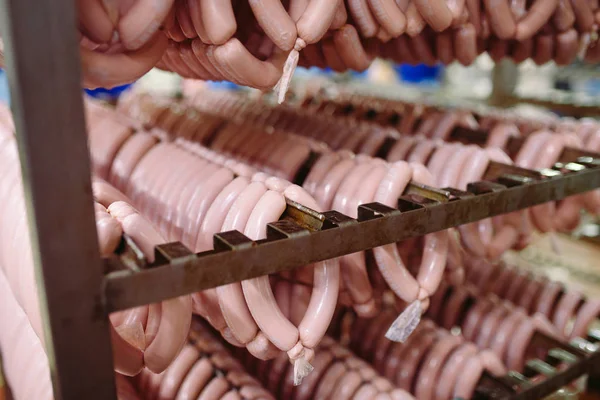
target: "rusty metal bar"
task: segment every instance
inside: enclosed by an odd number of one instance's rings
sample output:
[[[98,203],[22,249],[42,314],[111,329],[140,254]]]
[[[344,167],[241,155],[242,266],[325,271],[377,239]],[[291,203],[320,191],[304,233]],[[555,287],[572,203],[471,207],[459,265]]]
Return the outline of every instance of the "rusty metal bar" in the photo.
[[[89,159],[83,109],[75,5],[72,0],[0,0],[0,27],[5,49],[19,152],[42,317],[45,325],[46,348],[56,399],[99,400],[116,399],[107,314],[103,313],[102,294],[103,274],[96,233],[91,188]]]
[[[444,203],[429,204],[425,207],[417,203],[406,212],[376,204],[360,206],[360,221],[336,212],[322,213],[323,218],[314,215],[305,222],[296,224],[300,228],[290,235],[273,235],[268,239],[255,242],[245,240],[242,248],[218,246],[218,250],[173,259],[170,264],[157,265],[139,272],[121,271],[109,274],[106,279],[106,301],[109,311],[116,311],[234,282],[281,271],[403,240],[501,214],[510,212],[600,187],[600,168],[592,168],[581,171],[499,190],[491,190],[477,195],[460,197]],[[303,213],[297,209],[291,210],[288,204],[288,213],[291,221],[298,220],[293,214]],[[322,220],[322,225],[319,229],[317,220]],[[273,232],[278,231],[278,227],[271,227]]]

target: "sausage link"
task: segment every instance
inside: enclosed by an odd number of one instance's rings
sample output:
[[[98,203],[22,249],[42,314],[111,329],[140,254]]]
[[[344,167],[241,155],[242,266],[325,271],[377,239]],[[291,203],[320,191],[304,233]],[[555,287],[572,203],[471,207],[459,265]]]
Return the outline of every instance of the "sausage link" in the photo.
[[[484,0],[485,14],[490,25],[491,31],[500,39],[506,40],[514,37],[516,32],[517,26],[510,7],[507,0]]]
[[[361,36],[365,38],[370,38],[375,36],[378,30],[378,26],[368,6],[367,0],[347,0],[348,9],[354,21],[361,33]]]
[[[308,44],[316,43],[323,37],[333,22],[341,5],[343,8],[343,0],[310,0],[305,10],[296,25],[297,27],[298,36],[304,40]]]
[[[466,24],[455,30],[454,43],[455,55],[457,60],[463,65],[469,65],[473,63],[477,56],[477,44],[475,28],[470,24]]]
[[[364,71],[370,66],[371,59],[365,51],[355,28],[350,25],[345,25],[334,33],[333,40],[338,53],[340,57],[343,61],[346,67],[358,71]]]
[[[559,65],[568,65],[572,63],[575,59],[577,55],[578,51],[578,35],[576,29],[571,29],[556,36],[556,46],[554,58],[555,62]]]
[[[202,16],[204,28],[210,44],[219,45],[223,44],[229,40],[237,30],[237,24],[232,5],[232,0],[195,0],[200,2],[200,9]]]
[[[594,16],[594,12],[590,6],[587,0],[570,0],[575,17],[575,22],[578,32],[590,32],[596,22]]]
[[[519,20],[514,38],[519,41],[531,38],[536,33],[549,21],[558,5],[558,0],[536,0],[529,9],[524,17]]]
[[[571,4],[571,0],[559,0],[558,5],[555,12],[553,16],[553,24],[559,32],[564,32],[572,27],[576,20],[573,8]]]
[[[413,0],[411,4],[415,4],[418,11],[421,16],[434,31],[439,32],[443,31],[449,28],[453,20],[453,13],[444,0]]]
[[[533,59],[537,65],[542,65],[552,60],[554,53],[554,39],[552,35],[539,35],[535,37],[535,47]]]
[[[174,0],[166,0],[158,2],[149,0],[135,1],[125,15],[120,18],[118,25],[118,29],[120,40],[124,47],[129,50],[136,50],[146,46],[158,32],[161,25],[166,18],[174,4]],[[165,37],[161,33],[160,37]]]
[[[283,6],[281,0],[248,0],[253,13],[260,26],[277,47],[285,51],[291,51],[296,41],[297,33],[296,25]],[[226,43],[230,43],[233,39],[231,39]],[[328,27],[331,21],[330,20],[326,27]],[[239,65],[246,66],[243,63]]]
[[[406,25],[406,18],[404,14],[396,4],[394,0],[368,0],[370,8],[372,12],[382,28],[393,37],[397,37],[405,32]]]

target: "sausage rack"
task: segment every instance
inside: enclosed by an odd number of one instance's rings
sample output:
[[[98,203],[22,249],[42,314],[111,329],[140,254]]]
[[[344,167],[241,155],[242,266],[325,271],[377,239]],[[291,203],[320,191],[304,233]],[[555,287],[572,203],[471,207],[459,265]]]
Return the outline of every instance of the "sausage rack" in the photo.
[[[145,265],[132,247],[120,256],[102,262],[99,256],[93,213],[89,158],[86,140],[76,22],[77,18],[73,0],[0,0],[0,29],[4,43],[28,214],[48,355],[56,399],[116,399],[108,323],[108,313],[189,293],[379,246],[572,195],[600,187],[600,154],[572,154],[550,174],[523,177],[523,171],[502,172],[469,186],[469,193],[450,189],[440,190],[413,185],[399,201],[399,209],[394,209],[374,203],[361,206],[357,221],[334,211],[318,213],[291,202],[282,221],[269,225],[267,239],[255,242],[235,231],[215,235],[215,250],[195,255],[178,242],[157,247],[157,261],[152,265]],[[578,360],[567,369],[521,393],[493,390],[483,398],[536,399],[553,392],[572,379],[588,373],[588,388],[598,391],[600,379],[600,352],[580,352]]]

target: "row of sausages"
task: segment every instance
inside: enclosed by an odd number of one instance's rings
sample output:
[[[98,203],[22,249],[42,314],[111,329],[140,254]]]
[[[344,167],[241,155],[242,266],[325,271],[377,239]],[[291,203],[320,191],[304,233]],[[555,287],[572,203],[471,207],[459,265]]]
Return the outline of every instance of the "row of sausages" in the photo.
[[[580,52],[588,62],[597,62],[600,57],[600,48],[594,35],[600,14],[597,0],[538,0],[532,4],[522,1],[455,1],[448,3],[441,0],[254,0],[250,1],[182,0],[168,0],[155,7],[146,0],[130,1],[125,3],[78,0],[78,9],[84,79],[83,84],[88,87],[111,86],[134,81],[155,66],[178,73],[183,77],[208,80],[225,80],[265,90],[276,88],[282,103],[296,65],[330,67],[336,71],[365,70],[376,56],[409,63],[449,63],[456,60],[464,64],[471,64],[479,54],[487,50],[496,61],[507,56],[519,61],[530,58],[541,64],[553,60],[560,64],[572,62]]]
[[[140,131],[127,138],[120,146],[106,146],[92,147],[92,160],[111,160],[111,165],[127,165],[121,171],[132,170],[129,176],[121,176],[126,195],[153,223],[166,238],[182,242],[196,251],[212,249],[212,235],[219,232],[237,229],[255,240],[266,237],[266,224],[278,220],[286,206],[286,198],[315,209],[319,207],[302,188],[276,177],[262,180],[239,176],[235,179],[231,170],[200,157],[194,151],[173,143],[161,142],[148,146],[137,138],[153,136]],[[204,316],[232,343],[246,347],[259,358],[270,359],[283,350],[297,366],[300,380],[314,355],[313,350],[327,329],[336,304],[339,285],[339,267],[337,259],[314,264],[314,290],[304,317],[298,325],[293,324],[280,310],[272,292],[268,277],[262,277],[194,294],[194,311]],[[106,132],[96,132],[92,129],[91,134],[107,141],[121,140],[119,135]],[[116,149],[112,156],[107,156],[104,150]],[[107,176],[114,175],[111,169]]]
[[[143,398],[149,400],[169,400],[173,399],[182,400],[200,399],[205,400],[274,400],[273,396],[260,383],[250,376],[242,366],[202,323],[194,321],[190,334],[190,342],[184,346],[182,350],[170,366],[162,373],[156,374],[146,369],[133,379],[133,383]]]
[[[211,102],[211,97],[219,97],[219,94],[204,93],[203,99],[191,100],[195,106],[207,111],[214,111],[222,115],[233,113],[244,119],[264,124],[275,129],[307,136],[324,141],[335,149],[347,149],[355,152],[376,155],[384,148],[387,161],[395,161],[402,159],[424,163],[433,160],[434,149],[439,146],[440,140],[448,141],[454,129],[462,127],[473,130],[480,129],[480,125],[471,113],[464,111],[442,110],[431,109],[426,112],[422,111],[422,107],[414,107],[406,112],[399,123],[403,132],[410,133],[415,136],[400,136],[397,131],[384,130],[365,124],[356,124],[346,118],[320,117],[316,114],[300,112],[296,113],[291,109],[283,106],[272,108],[261,104],[247,103],[240,99],[241,104],[237,104],[228,96],[223,96],[230,101],[221,103],[218,98]],[[525,142],[518,153],[513,156],[516,165],[526,168],[542,169],[551,167],[559,158],[564,148],[596,148],[600,142],[600,131],[596,123],[589,121],[574,123],[570,121],[557,124],[553,130],[558,135],[550,135],[550,128],[543,128],[528,135]],[[560,231],[573,230],[577,225],[580,217],[579,210],[583,206],[589,211],[595,213],[600,205],[600,200],[596,192],[564,200],[556,210],[552,203],[532,209],[533,221],[537,229],[544,232],[555,229]],[[486,146],[490,148],[505,148],[510,138],[522,136],[517,126],[509,121],[500,121],[490,126]],[[549,226],[550,219],[542,217],[548,213],[556,215],[555,226]],[[493,160],[510,164],[510,160],[505,157]],[[540,146],[544,151],[536,155],[536,146]],[[493,251],[493,256],[498,256],[501,252]],[[479,246],[469,247],[476,251]],[[254,117],[261,115],[259,121]]]
[[[313,167],[304,183],[304,188],[315,196],[317,209],[327,209],[332,208],[357,218],[357,205],[375,201],[393,207],[411,180],[425,184],[431,184],[433,179],[425,167],[419,163],[408,164],[404,162],[389,164],[375,158],[367,157],[355,157],[350,153],[331,153],[321,158]],[[413,317],[418,318],[421,312],[421,307],[426,308],[429,296],[434,292],[442,278],[446,262],[449,238],[447,232],[439,232],[426,236],[423,252],[423,262],[416,278],[409,273],[399,253],[396,244],[374,249],[376,263],[387,284],[405,301],[414,305],[418,310]],[[361,253],[341,257],[342,280],[356,310],[362,315],[374,315],[376,308],[372,294],[372,289],[366,269],[366,257]],[[221,133],[227,134],[237,134],[236,143],[250,144],[252,154],[262,150],[262,140],[252,141],[253,130],[245,130],[240,126],[236,126],[231,130],[220,131],[213,142],[219,142]],[[261,174],[254,174],[252,180],[261,180]],[[366,179],[369,187],[361,187],[361,183]],[[222,143],[232,142],[226,138]],[[399,336],[410,334],[406,332]]]
[[[397,386],[413,393],[416,398],[425,400],[430,399],[447,400],[453,398],[473,398],[475,388],[484,370],[498,376],[506,374],[506,368],[496,355],[483,347],[479,348],[462,335],[455,335],[437,325],[430,320],[425,320],[406,343],[397,343],[379,339],[381,333],[394,317],[394,312],[386,310],[373,319],[356,319],[349,327],[349,348],[361,357],[371,363],[376,370]]]
[[[245,135],[243,129],[241,133],[230,126],[222,131],[218,131],[211,136],[213,149],[225,153],[231,154],[249,163],[253,163],[257,166],[261,166],[262,160],[269,158],[264,155],[274,148],[268,146],[268,142],[277,143],[277,135],[266,135],[265,141],[261,141],[260,138],[256,138],[257,133],[251,130],[247,130]],[[313,174],[319,175],[319,171],[321,167],[326,170],[333,166],[338,155],[323,156],[323,164],[319,165],[320,160],[314,165],[305,182],[305,186],[311,193],[315,190],[312,178]],[[436,146],[440,146],[440,152],[446,147],[440,142],[436,143],[425,140],[420,140],[414,150],[417,153],[414,159],[408,159],[416,162],[421,161],[425,154],[432,153]],[[545,157],[550,159],[550,166],[555,161],[562,148],[561,146],[549,142],[546,146],[540,146],[548,149],[548,155],[541,154],[541,158]],[[522,159],[526,159],[527,154],[532,154],[532,151],[526,151],[538,145],[532,146],[531,142],[540,138],[541,134],[534,134],[529,136],[527,141],[521,153],[517,154],[517,162]],[[547,211],[541,212],[535,209],[531,212],[536,216],[542,218],[542,222],[537,224],[538,229],[543,228],[543,222],[547,225],[548,215]],[[331,200],[323,200],[318,192],[314,192],[317,201],[322,202],[325,208],[332,205]],[[548,140],[553,139],[556,143],[559,139],[562,143],[565,134],[561,133],[553,137],[546,135],[542,136]],[[433,154],[430,159],[430,170],[434,171],[436,163]],[[508,163],[512,162],[505,155],[498,158],[501,162]],[[184,134],[171,126],[160,125],[166,128],[175,130],[175,135]],[[482,239],[476,235],[469,236],[467,232],[464,237],[480,240]],[[180,110],[178,114],[178,118],[185,118],[186,112]],[[530,167],[544,168],[544,165],[533,163]],[[216,109],[217,113],[232,111],[226,107],[225,110],[221,109]],[[203,140],[198,137],[192,138],[188,136],[185,140]],[[200,116],[196,113],[192,113],[197,123]],[[238,145],[238,149],[235,151],[236,143],[245,143],[243,147]],[[458,144],[457,147],[447,147],[455,151],[461,148]],[[505,238],[506,233],[501,233],[498,240]],[[465,240],[466,246],[468,248],[469,239]],[[252,144],[252,139],[256,140],[257,145]],[[300,145],[298,141],[292,148]],[[475,168],[464,168],[467,170],[475,170]],[[498,151],[492,151],[492,153],[498,155]],[[234,136],[237,131],[239,134],[237,138]],[[481,246],[470,246],[475,249]],[[160,124],[160,121],[153,122]],[[501,254],[502,250],[496,253]],[[442,159],[440,154],[438,158]],[[498,229],[497,223],[495,228]],[[185,125],[189,128],[190,125]],[[573,135],[568,136],[573,138]],[[416,144],[412,143],[413,147]]]
[[[0,345],[3,361],[3,370],[12,395],[16,399],[42,399],[49,400],[54,399],[48,359],[46,352],[34,272],[33,259],[26,214],[16,142],[12,134],[12,122],[0,117],[0,151],[2,155],[2,177],[0,181],[0,199],[3,211],[0,227],[0,317],[3,322],[0,331]],[[118,223],[99,203],[95,204],[100,249],[103,255],[110,255],[116,248],[120,241],[123,231]],[[128,380],[122,375],[117,373],[116,378],[118,395],[120,400],[139,400],[137,394]],[[116,359],[126,357],[131,354],[119,354],[119,348],[124,339],[113,331],[112,336]]]
[[[519,305],[528,314],[540,313],[551,321],[560,337],[567,338],[584,337],[588,330],[600,315],[600,298],[587,298],[576,290],[568,289],[561,284],[550,280],[542,276],[537,276],[500,263],[494,264],[481,261],[469,263],[467,270],[467,279],[483,293],[490,293]]]

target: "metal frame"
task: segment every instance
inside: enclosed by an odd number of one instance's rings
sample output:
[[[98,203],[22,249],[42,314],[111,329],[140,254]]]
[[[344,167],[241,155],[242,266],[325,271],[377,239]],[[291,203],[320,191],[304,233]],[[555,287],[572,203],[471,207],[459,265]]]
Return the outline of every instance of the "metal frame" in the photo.
[[[600,168],[596,166],[558,177],[518,183],[505,175],[506,188],[486,182],[472,185],[473,195],[449,190],[428,204],[401,199],[400,211],[375,204],[361,206],[358,221],[334,212],[319,214],[295,204],[288,204],[287,218],[269,227],[270,236],[266,241],[253,242],[235,231],[215,236],[217,250],[199,255],[192,254],[178,243],[157,247],[158,262],[144,270],[125,261],[125,257],[112,259],[102,264],[99,255],[93,212],[89,160],[83,110],[74,0],[0,0],[0,30],[4,41],[27,208],[42,313],[45,326],[46,344],[56,399],[116,399],[108,321],[108,312],[163,299],[226,283],[274,272],[416,236],[600,187]],[[413,195],[425,196],[428,192],[413,187]]]
[[[107,399],[116,398],[107,315],[102,304],[102,269],[95,227],[88,151],[83,109],[75,7],[73,0],[0,0],[0,27],[5,46],[6,61],[21,164],[27,210],[42,316],[45,326],[46,347],[56,399]]]

